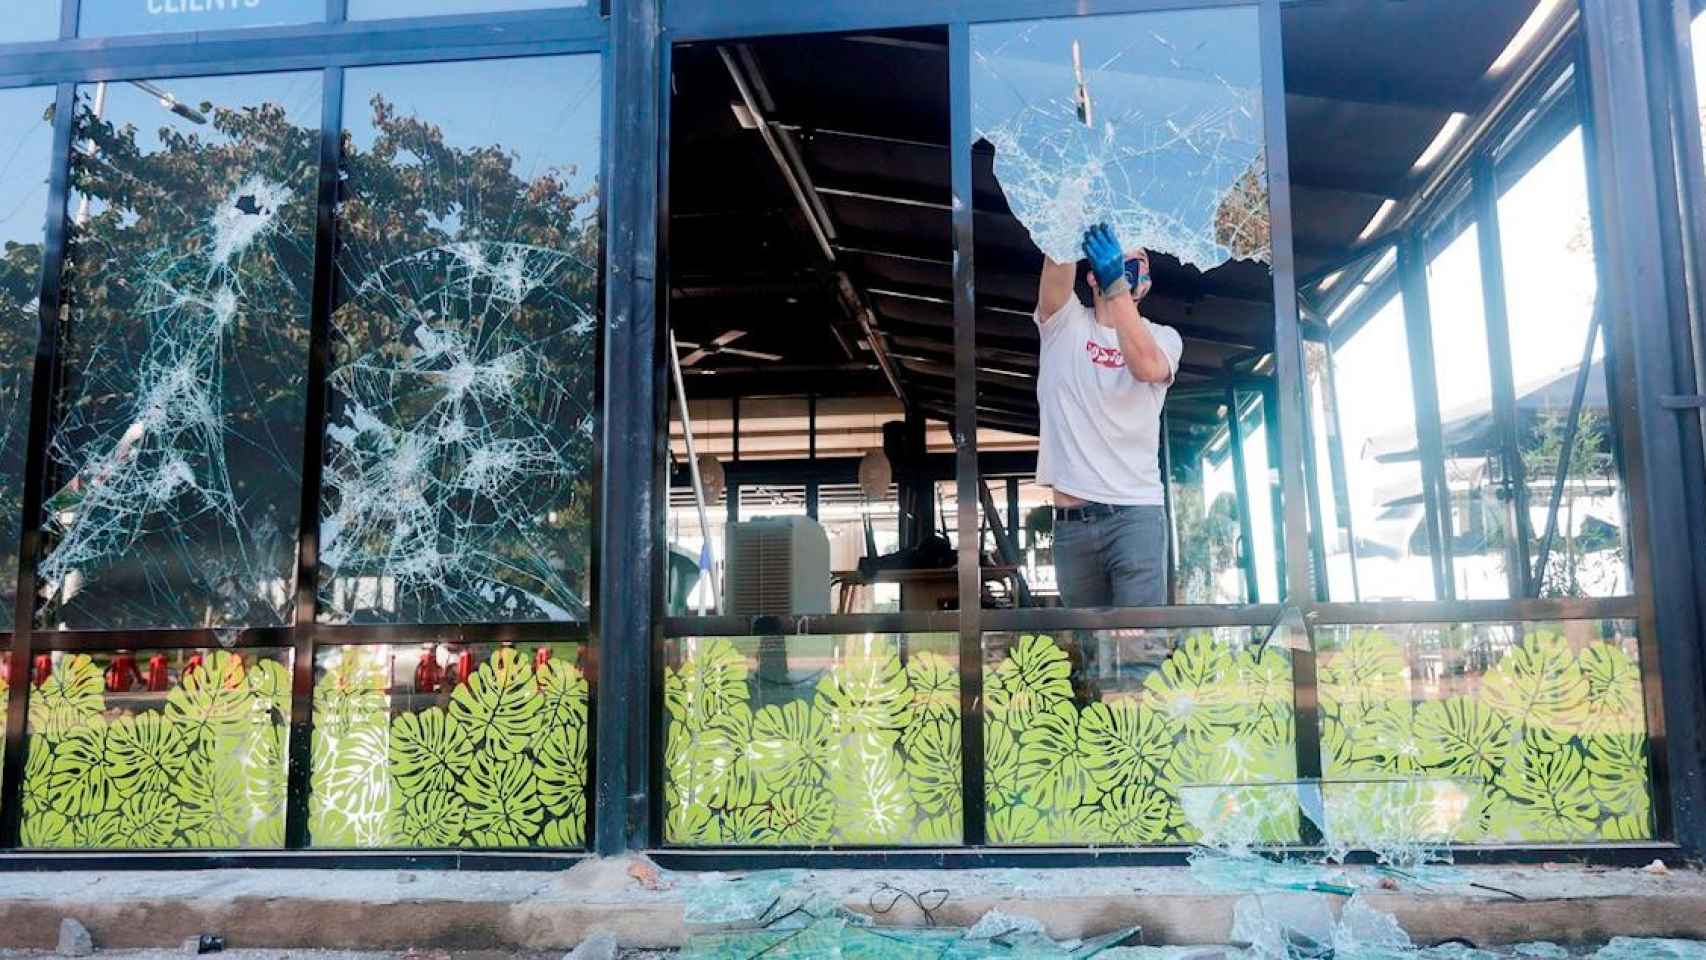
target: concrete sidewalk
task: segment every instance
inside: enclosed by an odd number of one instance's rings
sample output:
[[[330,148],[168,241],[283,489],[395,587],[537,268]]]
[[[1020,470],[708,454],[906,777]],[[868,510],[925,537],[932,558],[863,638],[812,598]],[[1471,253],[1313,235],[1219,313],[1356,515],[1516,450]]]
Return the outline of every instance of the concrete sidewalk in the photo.
[[[688,901],[716,897],[732,874],[658,873],[645,859],[587,862],[566,873],[228,869],[207,871],[0,873],[0,947],[52,949],[62,917],[76,918],[89,928],[98,948],[172,947],[201,932],[223,935],[229,946],[359,950],[436,949],[564,950],[596,930],[610,931],[626,947],[679,948],[691,931],[683,914]],[[1538,939],[1581,943],[1621,936],[1706,939],[1706,875],[1682,869],[1654,875],[1638,870],[1549,865],[1542,867],[1460,867],[1451,890],[1425,890],[1367,868],[1345,868],[1345,877],[1373,907],[1393,914],[1419,945],[1461,936],[1484,946]],[[873,915],[889,896],[873,897],[886,884],[909,892],[947,891],[934,921],[945,926],[969,926],[991,909],[1036,917],[1056,939],[1081,938],[1136,925],[1150,944],[1218,944],[1229,940],[1234,904],[1248,893],[1207,888],[1185,868],[1142,867],[1029,870],[802,871],[798,880],[860,912]],[[904,896],[877,923],[921,927],[926,917]]]

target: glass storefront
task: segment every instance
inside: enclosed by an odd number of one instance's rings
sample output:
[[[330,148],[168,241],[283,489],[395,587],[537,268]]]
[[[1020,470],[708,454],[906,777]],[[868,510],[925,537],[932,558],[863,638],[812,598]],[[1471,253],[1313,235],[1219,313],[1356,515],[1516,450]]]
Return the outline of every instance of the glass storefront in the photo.
[[[1668,707],[1698,700],[1676,625],[1693,623],[1692,450],[1662,443],[1693,396],[1652,371],[1699,356],[1685,309],[1698,278],[1603,179],[1643,155],[1603,123],[1593,20],[1535,0],[1496,5],[1447,55],[1423,56],[1414,33],[1430,14],[1337,0],[1297,4],[954,2],[909,18],[851,3],[755,15],[718,3],[545,0],[33,0],[0,32],[0,845],[26,851],[318,851],[334,856],[563,857],[645,848],[695,864],[832,851],[838,857],[1170,856],[1194,845],[1388,851],[1396,845],[1575,848],[1700,842],[1672,788],[1698,762],[1663,734]],[[625,69],[624,49],[649,22],[667,45],[664,75]],[[1640,249],[1667,297],[1633,290],[1625,251]]]

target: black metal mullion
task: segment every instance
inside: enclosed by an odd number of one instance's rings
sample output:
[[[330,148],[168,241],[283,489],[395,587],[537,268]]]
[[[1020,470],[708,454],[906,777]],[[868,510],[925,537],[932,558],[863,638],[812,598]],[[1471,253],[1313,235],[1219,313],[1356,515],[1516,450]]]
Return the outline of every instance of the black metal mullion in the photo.
[[[961,21],[949,26],[950,156],[953,209],[954,348],[956,481],[958,515],[959,647],[963,820],[963,842],[968,846],[981,846],[986,839],[983,732],[983,699],[982,586],[979,551],[979,514],[981,481],[977,452],[977,412],[975,206],[972,164],[971,77],[971,42],[969,25]]]
[[[596,796],[592,840],[598,853],[608,856],[648,845],[652,835],[652,666],[657,653],[657,580],[661,575],[657,499],[668,495],[655,484],[659,433],[654,404],[658,386],[657,259],[660,126],[666,60],[661,53],[659,0],[616,0],[612,3],[610,81],[605,92],[605,248],[604,383],[623,387],[606,393],[622,401],[607,403],[602,429],[603,470],[600,517],[600,581],[596,612],[596,654],[600,695],[596,702]]]
[[[319,579],[319,512],[328,394],[327,374],[330,367],[330,331],[337,298],[337,206],[339,198],[344,72],[341,68],[327,68],[322,75],[322,110],[317,201],[315,256],[306,393],[306,424],[299,523],[295,621],[293,642],[292,685],[285,839],[287,848],[303,849],[310,845],[309,824],[313,694]]]
[[[65,40],[74,39],[77,35],[80,20],[81,0],[62,0],[60,34],[60,38]]]
[[[1245,583],[1244,597],[1247,603],[1261,603],[1251,519],[1252,499],[1247,478],[1239,400],[1237,389],[1228,385],[1225,389],[1225,401],[1227,409],[1229,451],[1233,462],[1234,484],[1238,506],[1239,539],[1238,560]]]
[[[1474,165],[1472,202],[1476,209],[1477,238],[1494,421],[1499,440],[1506,525],[1506,558],[1509,595],[1515,597],[1535,595],[1529,557],[1530,525],[1526,470],[1522,460],[1505,285],[1497,184],[1491,159],[1483,153]]]
[[[1445,474],[1435,364],[1433,354],[1427,290],[1424,242],[1418,233],[1410,232],[1399,244],[1396,268],[1402,296],[1422,488],[1436,599],[1449,600],[1455,597],[1451,558],[1452,534],[1452,496]]]
[[[0,849],[20,846],[27,702],[31,687],[37,555],[42,546],[42,511],[49,461],[48,450],[60,363],[59,338],[64,301],[63,271],[68,242],[68,208],[75,115],[75,85],[58,84],[55,99],[54,132],[43,255],[39,284],[38,335],[32,381],[18,549],[18,564],[3,764],[0,768],[4,791],[0,795]]]

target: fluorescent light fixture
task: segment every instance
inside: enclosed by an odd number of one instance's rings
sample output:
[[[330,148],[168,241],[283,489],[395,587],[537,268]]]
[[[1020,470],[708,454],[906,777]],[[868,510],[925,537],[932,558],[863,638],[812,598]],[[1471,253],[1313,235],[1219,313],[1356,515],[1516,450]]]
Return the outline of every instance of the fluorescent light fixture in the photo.
[[[1376,234],[1397,207],[1397,201],[1391,198],[1386,198],[1379,208],[1357,237],[1357,242],[1363,242]]]
[[[1489,69],[1488,74],[1498,74],[1509,68],[1522,55],[1538,36],[1542,27],[1561,4],[1561,0],[1541,0]]]
[[[1339,270],[1332,273],[1319,282],[1317,289],[1321,292],[1327,292],[1343,277],[1343,271]]]
[[[1416,173],[1429,167],[1435,163],[1455,139],[1469,118],[1467,114],[1455,112],[1447,119],[1431,142],[1413,164],[1411,172]]]

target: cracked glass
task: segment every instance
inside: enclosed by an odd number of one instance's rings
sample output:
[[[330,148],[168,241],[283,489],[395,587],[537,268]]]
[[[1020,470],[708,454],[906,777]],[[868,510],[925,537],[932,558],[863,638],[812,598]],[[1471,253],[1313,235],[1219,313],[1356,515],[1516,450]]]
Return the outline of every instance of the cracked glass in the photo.
[[[54,91],[51,87],[0,91],[0,629],[12,630],[15,617],[19,522],[21,511],[31,393],[39,327],[39,290],[48,195],[47,174],[51,161]]]
[[[995,175],[1013,211],[1042,253],[1062,263],[1080,259],[1079,240],[1087,227],[1105,219],[1128,244],[1170,254],[1205,271],[1236,258],[1268,260],[1269,230],[1256,10],[1252,7],[978,25],[972,29],[972,107],[974,134],[995,147]]]
[[[339,255],[320,525],[320,619],[336,623],[578,621],[588,620],[598,322],[600,60],[596,55],[356,69],[347,73]],[[561,90],[537,110],[492,111],[489,90]]]
[[[323,22],[326,15],[326,0],[82,0],[79,15],[79,36],[89,37],[212,31]]]
[[[321,90],[318,72],[93,84],[78,88],[64,288],[68,306],[63,338],[65,377],[50,438],[37,618],[42,628],[113,629],[276,626],[291,623],[299,517]]]

